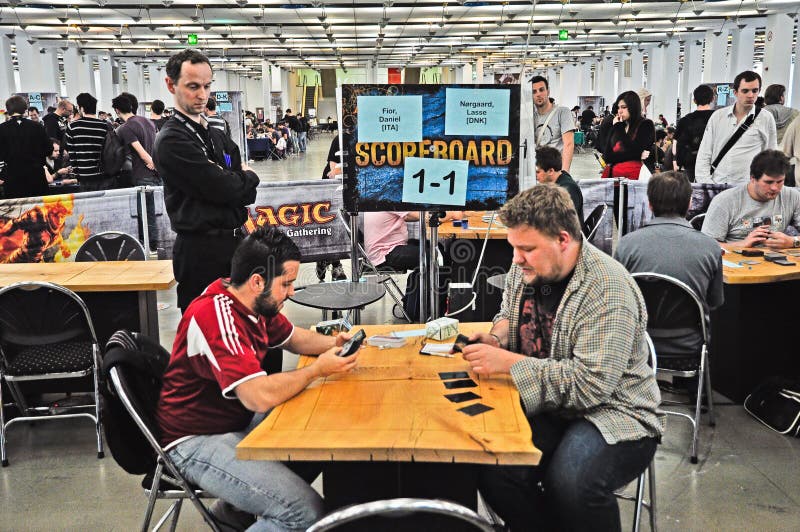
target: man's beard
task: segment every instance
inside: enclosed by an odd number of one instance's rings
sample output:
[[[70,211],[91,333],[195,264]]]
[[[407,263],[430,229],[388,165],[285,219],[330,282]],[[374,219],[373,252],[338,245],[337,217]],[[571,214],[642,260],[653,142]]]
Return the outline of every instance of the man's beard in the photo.
[[[254,306],[256,313],[266,318],[271,318],[277,316],[280,311],[280,307],[271,296],[271,291],[266,287],[256,298]]]

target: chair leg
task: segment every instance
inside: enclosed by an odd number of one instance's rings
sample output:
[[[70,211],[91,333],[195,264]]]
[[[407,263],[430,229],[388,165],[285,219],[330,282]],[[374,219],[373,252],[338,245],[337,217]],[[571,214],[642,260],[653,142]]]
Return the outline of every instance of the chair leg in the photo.
[[[643,472],[638,478],[637,483],[632,531],[639,532],[640,526],[641,516],[644,504],[645,472]]]
[[[7,467],[9,464],[6,454],[6,447],[5,420],[3,407],[2,384],[4,381],[4,375],[1,369],[0,372],[0,456],[2,467]]]
[[[650,524],[652,532],[657,532],[657,522],[656,518],[657,514],[656,512],[657,508],[656,503],[656,488],[655,465],[655,459],[652,459],[648,469],[648,478],[650,502]]]
[[[699,435],[700,419],[702,404],[704,376],[706,370],[705,361],[705,357],[701,354],[700,367],[697,375],[698,383],[696,397],[696,401],[694,417],[691,456],[690,460],[692,464],[698,464],[698,451],[697,451]]]
[[[148,503],[141,529],[141,532],[148,532],[150,521],[151,521],[155,505],[158,495],[158,491],[164,466],[162,462],[159,460],[156,467],[152,483],[148,500]]]
[[[175,508],[173,514],[170,526],[170,532],[174,532],[176,531],[182,505],[183,499],[178,499],[175,504]]]
[[[716,423],[715,415],[713,407],[713,394],[711,385],[710,368],[710,362],[707,351],[704,346],[703,354],[705,357],[705,365],[704,376],[708,406],[709,422],[709,426],[714,427]]]
[[[98,353],[99,349],[96,343],[93,347],[94,364],[93,373],[94,394],[95,408],[95,424],[97,447],[97,455],[98,459],[104,458],[104,452],[102,432],[102,424],[100,402],[99,377],[98,360],[99,360]]]

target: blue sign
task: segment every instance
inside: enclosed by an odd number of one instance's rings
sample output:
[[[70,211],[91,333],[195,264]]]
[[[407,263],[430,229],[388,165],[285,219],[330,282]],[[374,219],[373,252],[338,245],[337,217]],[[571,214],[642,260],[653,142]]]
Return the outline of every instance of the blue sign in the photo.
[[[445,135],[454,136],[507,136],[509,129],[509,110],[510,90],[504,89],[446,88],[445,120]]]
[[[469,161],[459,160],[407,157],[404,161],[404,168],[402,201],[409,203],[464,206],[466,201]]]
[[[229,100],[229,95],[227,91],[218,91],[213,93],[214,100],[218,103],[223,102],[228,102]]]
[[[412,95],[410,96],[357,96],[358,116],[358,142],[422,142],[422,95]]]
[[[40,92],[32,92],[28,94],[28,103],[29,107],[35,107],[39,110],[40,114],[44,111],[42,97]]]

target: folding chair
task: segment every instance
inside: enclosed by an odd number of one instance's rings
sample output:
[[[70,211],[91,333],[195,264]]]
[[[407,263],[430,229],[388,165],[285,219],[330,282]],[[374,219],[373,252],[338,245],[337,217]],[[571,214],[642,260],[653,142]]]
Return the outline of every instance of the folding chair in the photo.
[[[104,457],[98,381],[99,347],[88,309],[79,296],[67,288],[48,282],[20,282],[0,289],[0,452],[3,468],[9,465],[6,452],[6,429],[17,422],[64,418],[87,417],[95,423],[98,459]],[[53,387],[65,380],[83,378],[91,375],[93,382],[93,403],[72,405],[28,406],[19,384],[48,380]],[[19,415],[6,422],[3,411],[2,381],[7,383]],[[94,413],[78,411],[87,408],[94,408]]]
[[[188,498],[198,510],[209,527],[216,532],[221,530],[212,515],[200,499],[217,498],[204,491],[193,487],[178,470],[156,437],[157,430],[154,420],[145,407],[149,399],[137,395],[136,383],[142,383],[142,375],[149,375],[140,368],[154,366],[153,358],[166,359],[163,363],[157,361],[165,368],[170,355],[154,342],[138,334],[119,331],[111,338],[104,362],[104,370],[109,382],[109,390],[124,406],[125,410],[133,421],[156,456],[155,472],[144,477],[142,484],[148,503],[141,528],[142,532],[148,531],[156,501],[162,499],[174,501],[152,530],[158,530],[171,517],[170,529],[175,530],[177,525],[183,500]],[[152,395],[157,393],[161,386],[159,381],[157,389],[146,390],[152,402]],[[144,342],[149,343],[150,354],[143,352]],[[112,349],[117,347],[127,352],[112,354]],[[152,349],[160,349],[160,353],[153,354]],[[139,393],[143,391],[140,386]]]
[[[689,222],[695,230],[701,231],[706,215],[706,213],[702,213],[693,217]]]
[[[131,261],[138,261],[145,260],[146,254],[143,246],[136,238],[126,233],[117,231],[106,231],[92,236],[83,243],[76,253],[75,262]]]
[[[607,204],[599,204],[586,218],[582,227],[582,232],[588,241],[592,240],[600,225],[600,224],[604,217],[608,208]]]
[[[402,300],[404,293],[390,274],[400,274],[404,273],[392,269],[376,267],[369,259],[366,250],[362,247],[363,238],[359,231],[358,245],[359,259],[359,269],[358,267],[359,278],[368,271],[375,276],[378,283],[383,285],[386,291],[395,302],[395,307],[399,308],[403,318],[409,323],[413,322],[404,309]],[[352,237],[351,230],[349,224],[349,214],[340,209],[340,219],[346,228],[348,236]]]
[[[699,426],[704,385],[708,403],[709,424],[712,428],[715,424],[708,352],[709,339],[708,326],[710,319],[706,308],[697,295],[690,287],[678,279],[662,274],[651,272],[642,272],[632,274],[644,297],[648,312],[648,331],[658,349],[661,365],[658,369],[658,374],[698,379],[694,415],[671,411],[664,411],[670,415],[680,416],[689,420],[693,427],[691,462],[698,463],[697,450],[699,435]]]
[[[339,528],[347,524],[374,517],[390,517],[401,521],[405,519],[411,519],[420,514],[432,514],[446,516],[452,518],[453,525],[450,529],[455,529],[457,524],[460,530],[475,530],[483,532],[493,532],[494,529],[490,523],[470,509],[451,501],[408,498],[391,499],[375,501],[354,505],[329,514],[310,527],[306,532],[325,532]]]

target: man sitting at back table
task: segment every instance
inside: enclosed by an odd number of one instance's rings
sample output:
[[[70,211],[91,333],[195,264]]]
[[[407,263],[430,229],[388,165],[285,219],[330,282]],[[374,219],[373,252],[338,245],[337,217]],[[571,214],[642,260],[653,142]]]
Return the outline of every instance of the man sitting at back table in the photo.
[[[800,248],[800,237],[786,235],[787,226],[800,227],[800,191],[794,188],[783,186],[786,173],[789,171],[789,159],[779,150],[765,150],[754,157],[750,166],[750,181],[734,188],[723,191],[711,201],[702,229],[703,232],[721,242],[733,242],[743,247],[750,247],[763,245],[771,249]]]
[[[161,442],[179,470],[193,483],[244,512],[261,517],[248,531],[305,530],[322,515],[322,500],[316,492],[288,466],[278,462],[239,461],[234,454],[236,446],[267,412],[298,394],[318,378],[355,368],[357,356],[339,357],[340,348],[350,335],[326,336],[293,326],[280,312],[285,300],[294,293],[293,286],[300,264],[300,252],[290,238],[275,228],[260,228],[240,242],[233,256],[230,279],[218,279],[187,307],[179,324],[169,364],[165,373],[156,416]],[[261,365],[269,347],[284,347],[296,353],[320,354],[314,363],[294,371],[266,375]],[[223,503],[213,513],[219,517],[219,510],[232,511]]]
[[[506,280],[502,305],[489,334],[476,334],[470,339],[479,342],[465,347],[462,355],[478,375],[510,374],[519,393],[533,432],[533,443],[543,452],[540,466],[488,466],[482,470],[479,486],[483,497],[513,530],[620,530],[620,517],[614,491],[636,478],[650,463],[664,428],[664,415],[656,412],[661,399],[649,361],[649,352],[645,337],[647,318],[644,301],[634,281],[619,263],[584,240],[579,221],[566,191],[552,184],[543,184],[521,192],[501,209],[500,218],[508,228],[508,241],[513,249],[513,263]]]
[[[723,303],[722,253],[716,241],[708,236],[694,229],[685,218],[691,201],[692,189],[687,177],[683,172],[669,171],[653,175],[648,184],[647,191],[650,207],[655,217],[638,230],[623,236],[617,247],[615,258],[624,265],[629,272],[653,272],[668,275],[682,281],[692,289],[708,310],[713,310]],[[669,337],[670,348],[656,339],[656,352],[683,352],[682,347],[695,345],[691,334],[684,338]]]
[[[553,183],[567,190],[571,198],[580,221],[583,221],[583,198],[582,193],[578,185],[569,173],[562,169],[562,154],[555,148],[546,146],[536,150],[536,178],[538,183]]]

